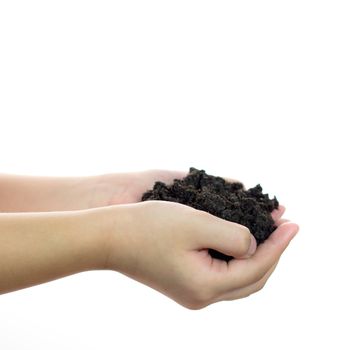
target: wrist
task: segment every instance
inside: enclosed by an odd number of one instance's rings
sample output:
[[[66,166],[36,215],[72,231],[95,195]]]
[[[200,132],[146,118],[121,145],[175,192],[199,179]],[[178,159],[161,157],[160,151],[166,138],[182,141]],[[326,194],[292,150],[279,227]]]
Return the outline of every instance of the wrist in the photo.
[[[84,264],[82,267],[83,270],[100,270],[105,269],[107,241],[108,234],[105,215],[103,212],[103,208],[95,208],[91,209],[81,210],[75,212],[77,216],[76,222],[79,228],[79,239],[81,246],[80,248],[84,255]]]
[[[93,262],[97,269],[113,270],[121,272],[123,269],[125,264],[129,264],[127,256],[130,249],[130,241],[129,243],[130,229],[133,225],[134,217],[134,204],[126,204],[124,205],[113,205],[105,207],[91,209],[84,211],[94,236],[94,245],[97,250],[95,254],[93,254],[96,258]]]

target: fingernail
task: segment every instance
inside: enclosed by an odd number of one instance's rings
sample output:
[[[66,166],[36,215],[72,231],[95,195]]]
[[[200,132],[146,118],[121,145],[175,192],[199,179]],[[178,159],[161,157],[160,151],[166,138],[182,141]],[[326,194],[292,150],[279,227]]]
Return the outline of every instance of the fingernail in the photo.
[[[249,257],[251,256],[255,253],[257,245],[256,241],[253,235],[251,235],[251,241],[250,246],[246,255]]]

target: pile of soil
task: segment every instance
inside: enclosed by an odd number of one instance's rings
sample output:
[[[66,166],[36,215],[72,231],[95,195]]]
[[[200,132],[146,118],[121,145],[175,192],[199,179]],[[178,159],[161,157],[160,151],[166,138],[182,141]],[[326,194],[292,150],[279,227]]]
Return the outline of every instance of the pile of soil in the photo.
[[[199,170],[195,168],[191,167],[188,175],[182,179],[175,179],[173,183],[168,186],[164,183],[159,181],[155,182],[153,189],[144,193],[142,197],[142,201],[151,200],[161,200],[181,203],[217,216],[223,219],[238,223],[247,227],[254,236],[258,244],[263,243],[275,229],[276,227],[271,216],[273,210],[278,208],[279,204],[276,198],[270,199],[268,194],[263,194],[262,188],[259,184],[252,188],[245,190],[242,183],[238,182],[227,182],[223,178],[206,174],[205,170]],[[229,261],[234,258],[211,249],[209,249],[210,255],[214,258]]]

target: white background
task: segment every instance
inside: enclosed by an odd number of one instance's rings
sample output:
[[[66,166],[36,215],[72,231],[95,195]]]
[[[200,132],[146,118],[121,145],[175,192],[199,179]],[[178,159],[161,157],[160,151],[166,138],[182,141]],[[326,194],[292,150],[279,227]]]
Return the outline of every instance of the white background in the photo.
[[[112,272],[88,272],[16,292],[0,296],[0,350],[25,349],[287,349],[314,348],[349,349],[349,264],[349,172],[348,167],[350,98],[350,13],[347,1],[148,1],[0,1],[0,172],[39,175],[85,175],[154,168],[187,170],[192,165],[213,174],[238,178],[249,187],[261,182],[265,191],[277,196],[287,208],[286,217],[300,224],[300,232],[283,256],[277,269],[262,291],[242,300],[218,303],[198,311],[187,310],[161,294],[120,274]]]

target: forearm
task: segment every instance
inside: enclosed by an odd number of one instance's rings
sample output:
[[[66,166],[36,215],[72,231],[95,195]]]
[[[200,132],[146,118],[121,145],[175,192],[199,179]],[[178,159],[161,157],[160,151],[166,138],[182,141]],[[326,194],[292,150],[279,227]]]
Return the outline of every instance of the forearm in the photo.
[[[105,250],[103,223],[103,212],[96,210],[85,211],[62,212],[40,213],[24,213],[0,214],[0,294],[31,286],[83,271],[103,268],[105,261]]]
[[[96,193],[99,182],[99,176],[73,177],[60,177],[28,176],[4,174],[0,174],[0,212],[38,212],[76,210],[86,209],[103,204],[104,198],[97,198]],[[99,189],[99,193],[103,194],[103,190]]]

